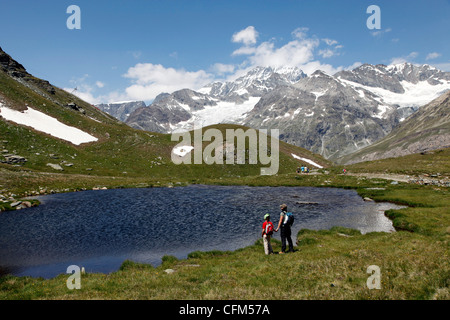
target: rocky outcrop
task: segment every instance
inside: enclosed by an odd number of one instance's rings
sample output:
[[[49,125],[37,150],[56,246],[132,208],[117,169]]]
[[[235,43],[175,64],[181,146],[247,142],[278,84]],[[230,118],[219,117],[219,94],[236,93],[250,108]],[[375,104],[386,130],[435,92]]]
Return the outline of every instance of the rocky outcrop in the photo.
[[[64,170],[59,164],[47,163],[47,167],[48,166],[55,170],[62,171]]]
[[[29,74],[23,66],[19,63],[13,59],[6,53],[0,48],[0,69],[9,75],[14,78],[23,80],[31,85],[39,88],[52,95],[56,92],[54,87],[46,80],[39,79]]]
[[[21,165],[26,163],[27,161],[28,160],[24,157],[18,155],[10,154],[3,154],[4,160],[1,160],[2,164],[3,163],[14,165]]]
[[[64,106],[71,109],[82,113],[82,114],[86,114],[86,111],[81,107],[76,104],[76,103],[71,102]]]

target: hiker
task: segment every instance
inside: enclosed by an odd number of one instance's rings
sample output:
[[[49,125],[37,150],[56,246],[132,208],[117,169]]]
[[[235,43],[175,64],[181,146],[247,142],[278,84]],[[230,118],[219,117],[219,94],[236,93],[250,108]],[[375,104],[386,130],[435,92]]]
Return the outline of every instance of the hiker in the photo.
[[[300,167],[297,167],[296,173],[299,174],[300,172]]]
[[[304,173],[304,166],[302,164],[301,169],[301,173]]]
[[[294,252],[292,239],[291,238],[291,230],[290,225],[287,221],[287,205],[285,204],[281,204],[283,205],[280,205],[281,212],[280,214],[280,218],[277,229],[274,231],[277,232],[281,227],[281,237],[282,245],[281,252],[278,253],[280,254],[284,254],[286,250],[286,240],[288,241],[289,247],[289,252]]]
[[[273,254],[273,251],[270,240],[272,235],[274,231],[274,226],[272,222],[270,220],[270,214],[266,214],[264,217],[264,222],[262,228],[262,234],[265,254],[268,255]]]

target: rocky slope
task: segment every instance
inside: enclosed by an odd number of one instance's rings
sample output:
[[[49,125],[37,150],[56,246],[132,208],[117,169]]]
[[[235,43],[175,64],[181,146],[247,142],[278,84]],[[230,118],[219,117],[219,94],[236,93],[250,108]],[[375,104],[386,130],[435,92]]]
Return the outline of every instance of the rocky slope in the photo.
[[[403,122],[388,135],[379,141],[355,153],[339,159],[339,163],[345,163],[349,164],[364,161],[368,161],[402,156],[415,153],[425,153],[432,150],[446,148],[450,147],[450,90],[428,104],[422,107]]]

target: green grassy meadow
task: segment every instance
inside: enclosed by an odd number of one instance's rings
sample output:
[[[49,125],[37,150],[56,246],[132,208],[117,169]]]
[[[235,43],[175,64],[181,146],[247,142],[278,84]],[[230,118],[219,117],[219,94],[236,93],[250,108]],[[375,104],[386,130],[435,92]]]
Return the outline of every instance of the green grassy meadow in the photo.
[[[335,166],[329,161],[304,149],[280,142],[278,175],[262,176],[260,170],[263,164],[173,164],[171,160],[171,151],[178,141],[170,141],[172,136],[133,129],[64,91],[57,88],[52,96],[38,87],[32,89],[14,80],[0,70],[0,102],[21,111],[25,104],[50,115],[69,125],[75,126],[97,137],[97,142],[77,146],[25,127],[0,119],[0,161],[3,154],[11,153],[25,157],[27,161],[20,165],[0,163],[0,195],[17,198],[42,194],[81,191],[96,188],[128,188],[173,187],[195,184],[332,187],[354,189],[363,197],[406,205],[406,209],[386,211],[386,215],[392,220],[397,232],[362,234],[358,231],[338,227],[321,231],[303,230],[293,236],[297,244],[295,253],[265,256],[261,239],[255,239],[254,245],[231,252],[193,252],[183,261],[167,255],[159,267],[125,261],[119,271],[108,274],[83,274],[80,289],[71,290],[66,287],[67,273],[51,279],[9,276],[0,276],[0,300],[49,299],[112,299],[219,300],[226,299],[241,300],[254,299],[289,300],[306,299],[449,299],[450,269],[449,265],[450,209],[449,187],[403,183],[391,184],[390,180],[370,177],[371,173],[419,175],[440,173],[440,177],[450,177],[449,149],[399,158],[360,163],[345,167],[350,175],[341,175],[343,166]],[[303,164],[293,157],[292,153],[312,160],[325,167],[305,175],[297,175],[294,170]],[[368,289],[366,282],[369,276],[366,269],[372,265],[379,265],[381,274],[381,289]],[[85,114],[64,107],[70,102],[74,102],[85,110]],[[0,202],[0,210],[11,210],[10,201]],[[217,125],[218,130],[246,128],[237,126]],[[47,163],[61,164],[63,171],[54,171]],[[280,251],[280,242],[273,240],[274,252]],[[165,269],[176,271],[168,274]]]
[[[165,256],[161,265],[156,267],[125,260],[119,271],[108,274],[82,274],[82,289],[69,290],[66,285],[68,275],[64,274],[49,280],[40,278],[5,276],[0,278],[0,299],[136,299],[177,300],[268,299],[273,300],[296,299],[382,299],[450,299],[449,289],[450,269],[448,255],[450,228],[448,187],[420,186],[403,183],[392,185],[389,180],[367,179],[330,173],[329,174],[305,175],[288,174],[276,176],[252,176],[224,181],[203,179],[201,183],[228,184],[310,186],[353,188],[362,196],[371,198],[377,201],[389,201],[410,206],[405,209],[387,211],[386,215],[392,219],[398,232],[390,233],[375,232],[363,235],[359,231],[338,227],[321,231],[301,230],[294,238],[297,243],[295,253],[264,255],[262,239],[255,239],[254,245],[231,252],[192,252],[187,259],[180,260],[171,256]],[[366,269],[372,265],[379,265],[381,273],[381,289],[368,289],[366,282],[369,276]],[[139,180],[127,180],[87,176],[86,183],[103,184],[113,188],[116,183],[135,185]],[[275,253],[280,250],[280,242],[272,239]],[[166,274],[165,269],[174,269],[174,273]],[[63,183],[61,175],[55,183]],[[75,181],[69,178],[66,182],[70,184]]]

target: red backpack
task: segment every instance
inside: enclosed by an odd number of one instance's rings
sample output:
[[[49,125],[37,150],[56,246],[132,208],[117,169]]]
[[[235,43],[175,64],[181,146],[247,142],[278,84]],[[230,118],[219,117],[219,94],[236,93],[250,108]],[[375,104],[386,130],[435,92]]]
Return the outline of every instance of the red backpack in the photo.
[[[274,226],[272,222],[268,221],[269,222],[266,222],[265,230],[265,234],[270,236],[271,235],[272,235],[274,230]]]

